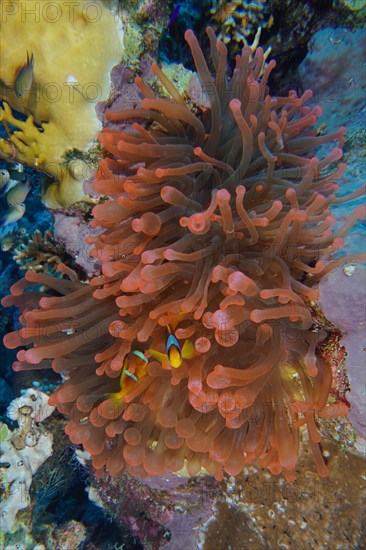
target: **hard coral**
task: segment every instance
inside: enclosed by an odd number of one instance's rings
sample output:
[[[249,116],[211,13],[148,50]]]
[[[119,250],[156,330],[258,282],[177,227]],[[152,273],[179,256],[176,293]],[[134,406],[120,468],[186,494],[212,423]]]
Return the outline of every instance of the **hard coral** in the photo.
[[[45,172],[55,180],[43,193],[43,201],[51,208],[65,207],[84,199],[82,183],[89,173],[88,166],[73,158],[67,159],[67,153],[74,149],[82,151],[89,147],[101,127],[95,112],[95,103],[109,96],[109,73],[114,64],[120,60],[122,51],[116,16],[108,7],[109,3],[101,0],[64,3],[50,3],[46,0],[13,0],[2,4],[3,13],[0,58],[1,71],[0,80],[0,125],[8,135],[0,138],[0,158],[17,161]],[[17,94],[15,88],[19,71],[25,62],[27,51],[34,59],[34,67],[29,90],[24,94]]]
[[[263,28],[270,28],[273,23],[273,16],[269,14],[269,8],[264,1],[257,0],[248,2],[245,0],[236,0],[227,2],[226,0],[214,0],[210,13],[215,24],[218,28],[219,36],[228,47],[233,47],[237,50],[239,45],[246,44],[246,39],[252,34],[254,34],[259,26]]]
[[[61,250],[54,238],[51,231],[47,230],[44,235],[37,229],[31,236],[21,235],[14,249],[13,260],[19,265],[19,269],[26,271],[30,270],[38,272],[44,272],[48,274],[54,274],[56,265],[61,263]]]
[[[332,379],[331,368],[317,353],[317,346],[326,333],[313,327],[310,303],[318,298],[317,282],[333,268],[352,257],[326,261],[331,253],[340,248],[347,231],[365,212],[357,208],[339,229],[331,230],[335,221],[328,206],[348,198],[336,199],[336,180],[345,170],[344,163],[324,174],[324,169],[341,158],[342,150],[335,147],[325,158],[317,159],[312,151],[322,143],[344,140],[344,127],[327,136],[317,136],[313,128],[322,109],[304,106],[312,92],[280,98],[268,96],[267,80],[276,62],[270,61],[263,72],[264,50],[244,47],[231,79],[226,76],[227,49],[208,28],[215,75],[213,79],[194,34],[187,30],[186,37],[211,107],[197,116],[189,110],[180,94],[155,64],[152,69],[172,96],[172,101],[158,99],[141,79],[135,79],[143,97],[141,108],[106,113],[109,120],[124,124],[124,131],[106,128],[99,136],[108,156],[101,161],[94,190],[112,198],[94,208],[93,226],[105,228],[102,235],[87,238],[94,246],[92,254],[103,262],[102,275],[92,279],[89,286],[78,282],[72,271],[59,267],[71,280],[54,278],[30,272],[11,288],[12,296],[3,299],[3,305],[21,305],[24,328],[5,337],[7,347],[34,346],[18,353],[15,371],[50,367],[68,377],[49,400],[70,417],[66,430],[72,440],[90,452],[97,471],[106,466],[112,475],[125,470],[140,477],[179,471],[186,464],[189,475],[196,475],[202,467],[220,479],[224,471],[235,476],[246,464],[258,460],[275,475],[285,470],[287,479],[295,479],[300,426],[306,425],[318,473],[324,477],[328,472],[320,450],[316,418],[346,414],[349,407],[342,401],[327,405]],[[173,369],[166,357],[166,329],[168,325],[182,345],[182,364]],[[50,288],[44,293],[22,291],[33,283]]]
[[[29,492],[33,477],[39,468],[52,454],[53,435],[39,426],[54,410],[47,403],[48,396],[40,391],[31,388],[24,391],[21,396],[12,401],[7,410],[7,417],[18,423],[18,428],[10,432],[4,424],[0,424],[1,429],[0,446],[0,488],[2,497],[1,526],[1,532],[11,533],[19,529],[16,517],[19,511],[23,510],[30,505],[30,497]]]

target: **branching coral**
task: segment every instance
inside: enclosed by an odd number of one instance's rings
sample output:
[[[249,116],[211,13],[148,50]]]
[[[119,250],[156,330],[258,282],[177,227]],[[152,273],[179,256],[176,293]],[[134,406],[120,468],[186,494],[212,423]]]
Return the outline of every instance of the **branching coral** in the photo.
[[[17,243],[14,249],[13,260],[19,265],[19,269],[24,271],[29,270],[49,275],[55,275],[57,272],[57,265],[63,262],[69,267],[75,270],[80,280],[85,280],[87,275],[82,266],[78,260],[57,236],[48,230],[43,234],[37,229],[30,237],[21,232],[18,236]],[[56,217],[62,215],[56,213]],[[73,221],[72,217],[68,219]],[[71,233],[69,226],[69,234]]]
[[[13,258],[19,266],[20,270],[30,270],[38,272],[44,272],[48,274],[54,274],[56,266],[62,261],[60,257],[62,252],[61,248],[54,238],[51,231],[46,231],[43,236],[38,229],[29,237],[23,235],[19,240],[14,250]]]
[[[215,0],[210,11],[217,26],[219,31],[218,37],[226,44],[246,44],[246,38],[253,34],[259,26],[263,28],[270,28],[273,23],[273,16],[268,16],[268,7],[265,2],[257,1],[236,0],[232,1],[220,0]]]
[[[95,245],[92,254],[103,262],[102,274],[85,286],[65,265],[58,268],[71,279],[58,279],[31,272],[13,286],[3,305],[20,305],[24,328],[5,337],[7,347],[28,346],[18,353],[15,371],[51,367],[69,378],[52,395],[49,402],[68,415],[67,434],[91,453],[96,470],[106,467],[113,475],[123,471],[142,476],[178,471],[186,464],[189,475],[196,475],[202,467],[220,479],[224,471],[235,476],[248,463],[258,460],[275,475],[284,470],[288,480],[295,477],[301,425],[306,425],[318,473],[324,477],[329,472],[320,451],[317,417],[344,415],[349,409],[343,401],[327,404],[332,381],[331,368],[316,350],[326,334],[312,323],[311,302],[318,298],[317,282],[335,266],[360,256],[329,260],[330,254],[342,246],[344,236],[365,211],[358,207],[337,230],[328,206],[348,198],[336,199],[336,180],[345,172],[344,163],[324,174],[324,169],[341,158],[341,148],[334,148],[325,158],[317,159],[312,151],[323,143],[343,142],[345,128],[326,136],[317,136],[314,128],[322,109],[304,106],[312,94],[308,90],[299,98],[293,90],[284,98],[268,96],[267,80],[276,63],[271,60],[264,69],[264,50],[244,47],[231,78],[226,75],[227,49],[208,28],[215,78],[211,74],[195,37],[190,30],[185,35],[210,106],[196,116],[156,64],[151,67],[173,99],[159,100],[139,77],[135,81],[144,97],[140,108],[107,113],[108,120],[123,124],[124,130],[104,129],[99,138],[108,155],[101,161],[94,188],[111,199],[94,207],[92,226],[104,228],[104,234],[86,239]],[[182,347],[181,365],[172,368],[166,356],[167,325]],[[49,291],[23,292],[30,285],[44,285]]]

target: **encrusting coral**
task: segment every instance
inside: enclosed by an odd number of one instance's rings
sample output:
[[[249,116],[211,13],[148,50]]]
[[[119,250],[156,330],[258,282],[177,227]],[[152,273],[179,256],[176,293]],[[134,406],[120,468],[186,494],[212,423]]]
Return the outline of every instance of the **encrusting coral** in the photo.
[[[54,408],[47,403],[48,396],[40,391],[31,388],[24,391],[20,397],[13,400],[7,410],[7,416],[18,423],[18,428],[13,431],[8,430],[5,424],[1,424],[0,453],[0,486],[2,495],[1,514],[1,532],[10,533],[17,530],[16,517],[19,511],[27,508],[30,504],[29,492],[33,476],[39,468],[52,453],[53,437],[51,433],[43,429],[39,424],[53,412]]]
[[[146,54],[154,54],[157,50],[160,38],[163,31],[169,23],[169,2],[162,2],[158,0],[123,0],[119,5],[117,10],[123,26],[124,62],[131,68],[139,69],[141,60]]]
[[[94,183],[95,191],[111,198],[94,208],[92,226],[104,228],[103,234],[86,239],[95,246],[91,254],[102,262],[102,274],[83,285],[69,268],[57,266],[64,278],[55,278],[31,271],[11,288],[11,295],[3,299],[3,306],[19,305],[24,328],[5,336],[6,347],[27,346],[18,353],[15,371],[49,368],[68,377],[50,398],[50,403],[69,416],[66,430],[72,440],[90,453],[97,472],[106,467],[114,475],[125,470],[141,477],[186,469],[193,476],[203,468],[220,480],[224,472],[236,476],[246,464],[257,460],[274,474],[284,471],[288,481],[295,478],[301,426],[306,425],[318,473],[323,477],[329,473],[321,452],[317,418],[348,414],[346,400],[328,402],[332,381],[331,368],[316,350],[327,334],[313,325],[311,303],[318,299],[317,282],[335,266],[362,258],[360,254],[331,260],[330,255],[341,247],[346,233],[365,213],[359,207],[336,229],[328,206],[362,193],[336,199],[336,181],[344,172],[345,164],[336,165],[343,153],[338,146],[319,160],[313,152],[320,144],[336,142],[342,147],[345,129],[317,137],[315,128],[322,109],[304,105],[313,96],[307,89],[301,97],[291,90],[287,97],[270,97],[266,82],[276,62],[264,63],[263,49],[244,47],[230,79],[226,73],[227,49],[208,28],[214,74],[213,78],[192,30],[185,35],[210,106],[196,116],[156,64],[151,67],[170,94],[171,100],[159,99],[139,77],[135,79],[143,98],[140,108],[107,113],[107,118],[121,127],[102,131],[99,138],[106,151]],[[28,286],[41,285],[49,290],[23,292]]]
[[[0,86],[0,98],[3,102],[0,111],[0,121],[8,133],[7,139],[0,138],[0,157],[15,160],[44,171],[57,181],[49,186],[43,197],[46,204],[53,208],[64,207],[83,199],[82,183],[88,176],[86,163],[66,161],[65,154],[72,149],[84,150],[92,141],[101,127],[95,112],[95,103],[109,96],[109,74],[112,67],[120,60],[122,49],[118,31],[117,16],[109,9],[108,2],[97,0],[90,2],[83,0],[73,3],[51,3],[46,0],[21,2],[17,0],[2,3],[2,41],[4,45],[0,54],[1,71]],[[17,92],[17,81],[20,69],[27,58],[27,51],[29,57],[33,57],[33,66],[23,93]]]

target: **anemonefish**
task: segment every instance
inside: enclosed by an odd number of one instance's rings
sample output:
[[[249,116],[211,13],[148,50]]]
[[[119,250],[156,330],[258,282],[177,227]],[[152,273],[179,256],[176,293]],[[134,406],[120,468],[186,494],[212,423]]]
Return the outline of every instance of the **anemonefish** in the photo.
[[[166,354],[168,358],[168,362],[172,367],[177,368],[181,365],[183,359],[182,356],[182,351],[178,341],[174,334],[169,325],[168,324],[167,329],[168,335],[166,343]]]
[[[178,368],[181,366],[183,359],[189,359],[193,357],[194,349],[193,345],[191,341],[187,339],[184,344],[182,349],[173,331],[169,325],[167,327],[166,352],[165,354],[152,349],[148,350],[151,355],[165,366],[167,364],[174,368]]]
[[[138,359],[130,358],[128,354],[124,359],[121,371],[120,382],[120,392],[108,394],[108,397],[122,401],[132,388],[146,376],[147,372],[147,367],[148,361],[142,352],[136,351],[132,351],[133,355]],[[133,368],[133,372],[130,371],[131,365]]]
[[[15,91],[18,98],[23,98],[28,91],[30,90],[33,80],[34,57],[32,52],[31,58],[27,51],[27,61],[18,72],[15,81]]]

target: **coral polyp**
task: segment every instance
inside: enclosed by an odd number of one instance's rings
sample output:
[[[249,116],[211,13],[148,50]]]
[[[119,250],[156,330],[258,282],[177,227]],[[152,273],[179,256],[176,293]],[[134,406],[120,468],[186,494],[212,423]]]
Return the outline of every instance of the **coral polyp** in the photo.
[[[318,299],[317,282],[339,264],[360,259],[359,255],[329,259],[343,245],[346,234],[365,211],[359,207],[337,229],[329,207],[350,197],[336,198],[336,181],[346,169],[341,162],[345,128],[328,135],[317,135],[315,128],[322,109],[305,105],[312,95],[308,90],[300,97],[292,90],[287,97],[270,97],[267,82],[276,62],[264,63],[263,49],[244,47],[230,79],[227,74],[227,49],[208,28],[214,77],[192,32],[185,32],[209,107],[194,113],[157,65],[151,67],[172,98],[160,100],[139,77],[135,80],[143,98],[140,107],[105,114],[115,129],[104,128],[99,137],[105,151],[94,184],[95,191],[110,198],[94,207],[92,226],[104,228],[103,234],[86,239],[94,247],[91,254],[102,262],[102,273],[87,284],[80,283],[71,270],[61,265],[62,279],[31,272],[14,285],[2,304],[20,306],[24,328],[5,337],[7,347],[28,346],[18,353],[15,371],[51,367],[67,377],[49,401],[70,418],[66,429],[72,441],[90,451],[95,469],[107,468],[114,475],[125,471],[142,477],[179,471],[185,466],[190,476],[204,469],[220,480],[224,472],[235,476],[249,463],[257,461],[276,475],[283,471],[289,480],[295,479],[301,427],[306,424],[318,474],[325,476],[329,473],[321,452],[317,418],[348,414],[346,402],[328,402],[333,378],[329,364],[316,350],[327,334],[314,323],[311,304]],[[321,144],[334,142],[337,146],[321,159],[313,153]],[[23,291],[31,285],[42,285],[47,290]]]

